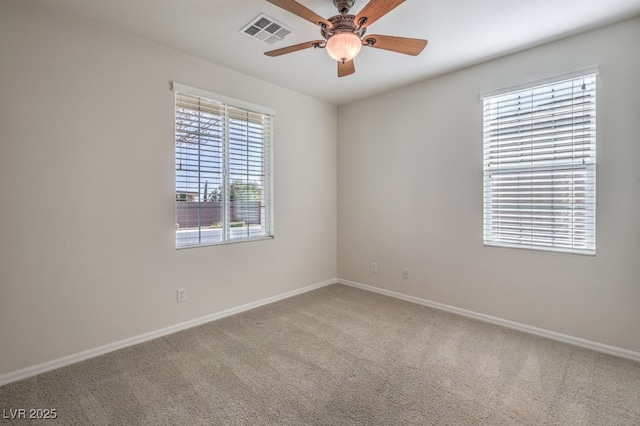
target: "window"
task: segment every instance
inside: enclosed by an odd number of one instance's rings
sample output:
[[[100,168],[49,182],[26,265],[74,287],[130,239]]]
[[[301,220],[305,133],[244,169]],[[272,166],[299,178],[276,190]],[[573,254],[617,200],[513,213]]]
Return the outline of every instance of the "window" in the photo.
[[[596,69],[591,69],[518,88],[483,95],[484,125],[484,244],[488,245],[558,251],[595,255],[595,241],[596,111]]]
[[[272,237],[272,182],[271,153],[274,112],[268,109],[174,83],[175,99],[175,180],[176,248],[182,248],[242,241]]]

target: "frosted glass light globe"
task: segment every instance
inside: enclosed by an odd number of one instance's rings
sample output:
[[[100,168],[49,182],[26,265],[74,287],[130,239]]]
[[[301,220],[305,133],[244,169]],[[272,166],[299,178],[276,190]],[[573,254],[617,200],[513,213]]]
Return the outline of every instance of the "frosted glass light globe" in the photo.
[[[327,51],[330,56],[337,61],[344,62],[351,60],[357,56],[362,47],[362,43],[359,37],[353,33],[348,32],[346,33],[339,33],[330,37],[326,45]]]

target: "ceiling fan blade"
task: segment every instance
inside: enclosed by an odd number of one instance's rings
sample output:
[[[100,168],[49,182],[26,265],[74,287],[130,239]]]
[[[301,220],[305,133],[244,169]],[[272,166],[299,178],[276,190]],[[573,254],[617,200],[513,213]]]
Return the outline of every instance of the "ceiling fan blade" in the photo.
[[[330,22],[325,19],[301,4],[293,0],[267,0],[268,2],[288,11],[289,12],[309,21],[317,25],[323,23],[330,27],[332,26]]]
[[[314,47],[322,44],[326,42],[323,40],[315,40],[294,45],[266,52],[264,54],[271,57],[274,57],[294,52],[308,48]]]
[[[366,18],[366,22],[364,25],[365,27],[370,25],[386,14],[405,1],[406,0],[371,0],[359,13],[356,18],[355,22],[359,23],[362,18]]]
[[[363,37],[363,45],[379,49],[382,49],[415,56],[421,53],[428,43],[427,40],[383,35],[370,35]]]
[[[338,77],[343,77],[354,73],[355,72],[355,68],[354,61],[350,60],[343,63],[342,61],[337,61],[338,67]]]

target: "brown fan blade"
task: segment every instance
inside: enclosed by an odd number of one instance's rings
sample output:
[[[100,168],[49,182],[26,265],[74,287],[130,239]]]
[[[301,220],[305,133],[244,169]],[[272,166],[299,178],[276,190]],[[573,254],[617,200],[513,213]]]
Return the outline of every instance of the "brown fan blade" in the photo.
[[[371,0],[360,12],[357,16],[355,22],[359,24],[362,18],[366,18],[366,21],[363,26],[368,26],[386,14],[405,1],[406,0]]]
[[[338,77],[343,77],[354,73],[355,72],[355,68],[354,61],[350,60],[345,62],[339,61],[337,61],[338,67]]]
[[[322,44],[326,42],[323,40],[315,40],[294,45],[274,50],[266,52],[264,54],[271,57],[274,57],[294,52],[308,48],[314,47]]]
[[[379,49],[382,49],[415,56],[421,53],[428,43],[427,40],[383,35],[368,35],[363,38],[363,45]]]
[[[267,0],[268,2],[288,11],[289,12],[309,21],[317,25],[323,23],[330,27],[332,26],[330,22],[325,19],[301,4],[293,0]]]

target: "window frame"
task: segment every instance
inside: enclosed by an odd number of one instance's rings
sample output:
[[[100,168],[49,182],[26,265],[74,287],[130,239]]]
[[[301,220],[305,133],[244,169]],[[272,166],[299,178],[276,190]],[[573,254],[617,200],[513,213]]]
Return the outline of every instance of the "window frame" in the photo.
[[[598,65],[566,73],[552,75],[547,77],[481,93],[480,98],[483,102],[483,244],[489,246],[529,249],[595,256],[596,250],[597,78]],[[512,97],[520,105],[520,95],[525,105],[525,94],[531,92],[530,112],[514,113],[513,106],[506,108],[503,117],[495,105]],[[553,91],[569,84],[571,81],[570,109],[554,105],[559,96]],[[506,134],[505,116],[511,120],[509,142],[500,142],[501,134]],[[545,104],[536,102],[534,94],[548,89],[551,94],[540,95]],[[561,145],[571,147],[571,155],[560,155]],[[582,96],[573,89],[581,78],[583,82]],[[560,142],[560,132],[571,130],[570,137]],[[586,95],[584,82],[591,79],[593,86]],[[520,177],[528,176],[529,186],[520,183]],[[559,124],[560,120],[570,115],[570,124]],[[560,195],[565,196],[564,206],[554,198]],[[574,120],[578,113],[583,113],[584,121]],[[529,223],[526,219],[527,206],[529,206]],[[538,208],[552,213],[539,213]],[[541,137],[539,127],[546,133]],[[574,106],[584,104],[584,108]],[[504,198],[508,203],[501,203]]]
[[[273,139],[275,115],[275,109],[236,99],[173,81],[172,88],[174,95],[174,185],[176,196],[174,211],[176,218],[176,231],[175,246],[177,250],[274,239],[273,202]],[[216,171],[206,170],[207,176],[215,175],[219,183],[218,193],[222,195],[216,201],[220,202],[221,230],[216,235],[219,240],[203,237],[204,231],[214,227],[201,222],[201,204],[207,201],[208,195],[201,192],[200,175],[205,173],[205,166],[201,166],[200,141],[195,157],[198,163],[195,169],[198,177],[197,192],[197,205],[190,210],[197,210],[197,241],[192,237],[180,239],[179,233],[187,232],[179,226],[178,214],[179,204],[185,201],[180,193],[186,193],[193,189],[186,181],[193,178],[184,173],[179,176],[178,160],[178,109],[192,110],[201,116],[205,108],[179,106],[179,97],[195,100],[220,109],[213,114],[220,119],[222,123],[215,138],[216,149],[219,155],[216,165]],[[259,200],[260,220],[257,233],[246,223],[246,235],[238,237],[238,232],[232,232],[233,222],[231,210],[241,208],[237,203],[249,205]],[[238,202],[237,195],[234,202],[232,195],[232,183],[235,179],[248,193],[250,187],[258,184],[260,198],[253,201],[245,200]],[[240,147],[244,148],[246,158],[242,159],[242,169],[246,169],[246,175],[239,171],[233,160],[239,161],[232,152]],[[260,178],[259,182],[249,179],[257,174]],[[180,179],[183,179],[183,188],[178,188]],[[255,135],[254,129],[258,129],[259,133],[258,140]],[[253,148],[257,146],[259,150],[257,156]],[[242,132],[247,132],[243,135],[238,135],[238,128]],[[213,135],[197,131],[199,135]],[[256,125],[256,118],[261,119],[260,124]],[[191,161],[181,157],[179,161]],[[184,148],[188,151],[194,148]]]

